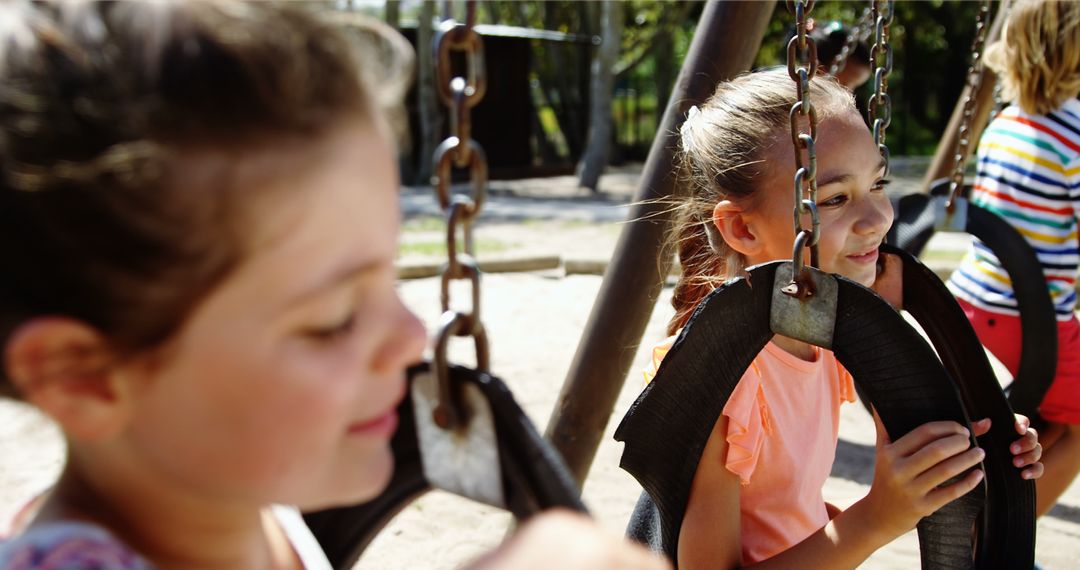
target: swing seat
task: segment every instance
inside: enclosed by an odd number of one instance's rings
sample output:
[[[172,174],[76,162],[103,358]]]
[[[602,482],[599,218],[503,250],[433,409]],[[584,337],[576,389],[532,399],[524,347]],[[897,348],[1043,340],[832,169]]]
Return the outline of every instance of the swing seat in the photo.
[[[830,347],[871,401],[891,438],[896,439],[928,421],[951,420],[969,427],[969,412],[976,411],[993,419],[992,439],[982,466],[987,476],[976,489],[918,523],[922,568],[1031,568],[1034,558],[1034,483],[1021,479],[1019,470],[1012,466],[1008,445],[1014,419],[1000,390],[972,381],[958,387],[949,373],[966,374],[968,367],[989,368],[982,351],[958,353],[944,367],[930,347],[896,310],[870,290],[842,277],[819,274],[818,279],[834,279],[837,289]],[[662,553],[676,563],[679,532],[697,466],[715,421],[746,369],[775,332],[770,315],[778,269],[791,262],[773,262],[750,268],[747,277],[732,280],[711,293],[698,307],[663,361],[655,377],[630,408],[614,435],[626,444],[620,465],[638,479],[644,490],[630,521],[628,536]],[[961,310],[953,302],[953,312],[935,316],[948,338],[974,337]],[[929,293],[941,296],[942,286],[938,290],[911,288],[918,294],[908,296],[908,279],[924,281],[933,273],[908,270],[908,265],[922,266],[909,255],[904,265],[905,305],[919,306],[917,295]]]
[[[1055,376],[1057,357],[1057,324],[1055,311],[1037,255],[1025,238],[1001,217],[961,197],[969,195],[970,186],[957,194],[958,214],[949,219],[943,207],[949,188],[949,179],[938,179],[930,185],[930,195],[919,193],[902,196],[894,206],[896,218],[886,240],[915,256],[920,255],[935,232],[940,230],[965,232],[981,240],[1002,263],[1012,283],[1019,310],[1022,332],[1020,361],[1014,381],[1008,388],[1008,399],[1014,410],[1036,421],[1039,417],[1038,408]]]
[[[586,513],[578,488],[558,453],[542,438],[501,380],[486,373],[458,366],[449,366],[449,380],[457,398],[469,408],[470,416],[464,427],[448,431],[435,425],[431,412],[437,399],[437,392],[431,389],[435,376],[427,362],[410,368],[408,373],[410,390],[398,408],[400,423],[391,443],[395,459],[394,475],[387,488],[376,499],[360,505],[336,508],[305,514],[305,521],[335,568],[351,568],[375,536],[394,516],[422,494],[436,488],[445,490],[507,510],[521,521],[545,509],[560,507]]]

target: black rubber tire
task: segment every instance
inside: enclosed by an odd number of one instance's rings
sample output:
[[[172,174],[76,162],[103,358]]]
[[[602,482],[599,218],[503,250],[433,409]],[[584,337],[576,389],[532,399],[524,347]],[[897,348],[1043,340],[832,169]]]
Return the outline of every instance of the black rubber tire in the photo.
[[[994,372],[977,337],[966,316],[942,281],[913,255],[891,246],[882,246],[882,253],[897,255],[902,260],[903,290],[903,306],[919,324],[934,347],[944,367],[958,387],[967,413],[971,419],[992,418],[991,430],[979,438],[980,446],[990,455],[997,456],[983,463],[989,488],[1004,491],[988,494],[985,513],[987,520],[1001,521],[1002,527],[996,536],[1009,537],[1009,541],[1001,540],[987,545],[991,557],[1005,559],[1013,554],[1008,551],[1017,544],[1013,539],[1020,537],[1034,545],[1036,528],[1034,515],[1036,498],[1034,482],[1021,479],[1020,470],[1010,465],[1012,456],[1008,449],[1010,444],[1019,437],[1013,427],[1013,410],[1001,390]],[[1015,561],[1023,567],[1024,559]]]
[[[478,387],[489,402],[494,417],[507,509],[520,521],[546,509],[560,507],[583,513],[588,513],[580,498],[580,491],[558,453],[542,438],[503,382],[496,377],[467,368],[450,366],[451,384],[469,383]],[[433,488],[424,477],[411,397],[407,396],[398,408],[399,426],[391,441],[396,463],[392,481],[379,497],[361,505],[331,509],[305,514],[304,518],[334,568],[345,569],[352,567],[372,540],[393,517],[417,498]],[[428,370],[428,363],[410,368],[410,379],[418,372]]]
[[[1023,236],[1007,222],[995,214],[969,202],[965,231],[981,240],[998,258],[1011,279],[1019,308],[1022,333],[1021,344],[1021,356],[1014,382],[1009,388],[1009,400],[1014,410],[1035,420],[1039,418],[1038,408],[1055,376],[1057,359],[1057,324],[1055,311],[1037,255]],[[893,227],[890,231],[889,242],[915,256],[919,256],[934,233],[934,215],[930,196],[923,194],[911,194],[900,198]],[[940,180],[931,185],[931,195],[940,195],[948,189],[948,180]]]
[[[634,402],[614,435],[625,444],[621,465],[642,484],[644,491],[627,530],[630,537],[677,561],[678,535],[697,465],[717,417],[745,370],[772,336],[768,323],[773,279],[779,261],[751,268],[748,278],[733,280],[715,291],[702,302],[663,361],[655,379]],[[872,291],[840,277],[833,351],[875,406],[891,438],[897,438],[928,421],[949,420],[970,425],[957,388],[927,343],[896,311]],[[981,483],[977,489],[941,509],[918,524],[923,569],[1032,567],[1035,538],[1004,536],[1009,524],[1000,517],[1032,515],[982,508],[987,504],[1009,503],[1008,498],[988,500],[986,495],[1007,492]],[[985,459],[986,470],[1000,472],[1012,468],[1010,459],[995,453]],[[1007,541],[1010,549],[998,558],[995,543]],[[973,525],[982,517],[977,539],[973,545]],[[994,423],[1011,425],[1011,420],[994,415]]]

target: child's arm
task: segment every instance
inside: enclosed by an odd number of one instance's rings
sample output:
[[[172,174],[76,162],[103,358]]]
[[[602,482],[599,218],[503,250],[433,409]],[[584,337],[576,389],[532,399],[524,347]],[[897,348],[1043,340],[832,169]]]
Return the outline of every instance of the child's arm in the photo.
[[[966,429],[954,422],[933,422],[922,425],[894,442],[890,441],[880,423],[875,416],[878,432],[877,456],[872,487],[868,495],[840,514],[822,529],[794,547],[754,567],[759,568],[855,568],[875,551],[914,527],[919,520],[973,489],[983,477],[981,470],[975,470],[949,485],[943,484],[978,463],[984,457],[981,449],[971,448]]]
[[[878,423],[878,451],[873,485],[868,495],[832,519],[826,526],[795,546],[752,567],[762,569],[855,568],[875,551],[914,527],[920,519],[973,489],[982,478],[982,472],[977,470],[948,485],[944,483],[975,465],[982,459],[983,450],[971,448],[966,429],[953,422],[932,422],[919,427],[893,443],[889,441],[882,427]],[[679,568],[738,568],[741,557],[741,533],[739,525],[739,480],[719,462],[707,458],[726,456],[726,419],[721,417],[713,431],[694,479],[687,511],[683,521],[679,544]]]
[[[523,525],[513,537],[494,551],[469,565],[469,570],[546,570],[550,568],[588,570],[606,569],[613,570],[670,570],[671,566],[666,559],[601,528],[596,522],[578,514],[565,511],[550,511],[538,515]]]
[[[727,469],[722,458],[727,456],[727,418],[721,415],[715,424],[701,456],[692,484],[687,506],[681,526],[678,547],[679,568],[685,570],[699,568],[738,568],[741,559],[740,500],[741,484],[738,476]]]

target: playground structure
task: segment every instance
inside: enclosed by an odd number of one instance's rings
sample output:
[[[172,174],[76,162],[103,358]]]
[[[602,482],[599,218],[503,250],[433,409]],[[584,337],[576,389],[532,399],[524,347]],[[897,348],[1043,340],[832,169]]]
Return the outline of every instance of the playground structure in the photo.
[[[547,434],[580,484],[585,478],[616,396],[628,371],[633,352],[626,347],[636,347],[660,289],[657,268],[663,276],[671,263],[671,253],[663,250],[662,243],[671,222],[669,215],[659,203],[676,191],[670,168],[674,134],[688,107],[703,100],[717,82],[749,68],[773,5],[766,3],[710,3],[706,9],[664,115],[660,134],[654,141],[639,188],[637,206],[630,218],[648,222],[628,225],[620,239],[615,259],[609,270],[550,423]],[[454,258],[455,225],[459,220],[464,228],[465,252],[471,254],[469,225],[482,205],[485,170],[475,165],[484,151],[462,143],[468,140],[468,115],[460,112],[476,104],[461,103],[484,90],[471,83],[460,82],[444,100],[451,110],[451,131],[457,134],[455,142],[445,142],[435,163],[442,164],[452,148],[463,147],[472,151],[454,151],[453,160],[458,167],[469,167],[474,177],[472,204],[450,200],[446,191],[447,177],[439,178],[443,205],[449,209],[451,258],[444,281],[444,310],[447,306],[445,282],[450,279],[471,279],[473,284],[473,308],[478,316],[479,282],[475,267],[465,255],[459,264]],[[472,336],[476,341],[480,374],[484,372],[486,357],[478,317],[467,316],[460,321],[450,321],[440,334],[436,357],[437,364],[447,336],[459,335]],[[459,420],[445,419],[447,406],[453,407],[449,376],[444,363],[436,365],[438,389],[435,422],[443,429],[453,429]],[[960,116],[977,115],[989,106],[973,97]],[[444,38],[461,29],[452,21],[444,30]],[[745,41],[756,30],[757,43]],[[729,54],[724,59],[708,57],[716,53]],[[558,480],[564,477],[555,472],[547,480]],[[738,29],[744,36],[723,32]],[[934,161],[937,169],[948,160]],[[472,26],[467,22],[464,29],[466,35]],[[443,409],[443,421],[439,421],[439,408]],[[523,517],[529,510],[517,510]],[[973,84],[970,91],[980,91]]]

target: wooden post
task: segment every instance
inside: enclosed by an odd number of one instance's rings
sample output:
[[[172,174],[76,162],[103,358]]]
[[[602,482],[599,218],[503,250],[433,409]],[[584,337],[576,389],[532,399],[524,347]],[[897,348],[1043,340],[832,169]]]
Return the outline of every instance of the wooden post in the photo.
[[[648,156],[629,218],[637,221],[625,225],[578,348],[547,428],[547,436],[561,453],[579,485],[584,482],[672,261],[672,252],[664,248],[663,242],[672,224],[671,208],[661,200],[674,195],[677,189],[672,174],[673,155],[677,144],[676,136],[690,106],[701,104],[714,90],[718,83],[750,68],[758,51],[776,2],[710,2],[704,10]]]

